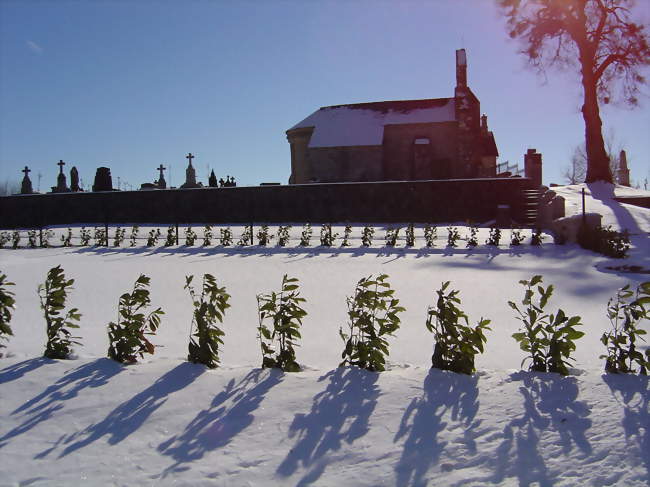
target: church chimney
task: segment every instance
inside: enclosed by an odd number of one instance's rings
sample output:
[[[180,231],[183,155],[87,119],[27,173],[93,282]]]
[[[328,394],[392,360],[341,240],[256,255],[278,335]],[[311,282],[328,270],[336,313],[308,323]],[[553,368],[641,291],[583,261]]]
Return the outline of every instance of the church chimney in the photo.
[[[467,61],[465,49],[456,50],[456,88],[467,87]]]
[[[481,134],[483,135],[487,135],[488,133],[488,126],[487,121],[487,117],[484,113],[481,118]]]
[[[627,159],[625,150],[621,150],[619,157],[618,180],[618,184],[624,186],[631,186],[630,181],[630,171],[627,164]],[[615,182],[617,177],[614,177]]]

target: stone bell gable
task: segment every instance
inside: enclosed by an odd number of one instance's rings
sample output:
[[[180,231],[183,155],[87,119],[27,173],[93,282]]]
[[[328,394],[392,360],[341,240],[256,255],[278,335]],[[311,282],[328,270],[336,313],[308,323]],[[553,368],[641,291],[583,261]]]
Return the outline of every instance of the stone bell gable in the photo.
[[[416,100],[387,101],[322,107],[294,126],[286,132],[291,152],[291,170],[290,183],[388,181],[487,177],[496,175],[496,160],[498,153],[492,132],[487,129],[487,117],[480,117],[480,102],[467,85],[467,65],[465,51],[460,49],[456,54],[456,84],[454,97]]]

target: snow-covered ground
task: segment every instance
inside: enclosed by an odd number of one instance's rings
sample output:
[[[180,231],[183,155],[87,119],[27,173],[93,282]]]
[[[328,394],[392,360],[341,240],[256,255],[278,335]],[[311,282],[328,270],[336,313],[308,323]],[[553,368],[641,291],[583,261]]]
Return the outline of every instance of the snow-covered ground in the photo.
[[[603,375],[600,336],[609,326],[604,307],[618,287],[650,280],[648,273],[628,273],[615,269],[624,263],[650,270],[648,241],[650,210],[617,203],[596,190],[587,196],[587,211],[603,212],[603,222],[631,230],[633,246],[629,258],[621,262],[570,245],[556,246],[548,236],[541,247],[508,247],[509,229],[498,249],[483,244],[489,229],[481,228],[479,248],[445,248],[447,229],[439,227],[437,247],[425,249],[420,227],[414,249],[384,247],[381,227],[371,248],[360,247],[358,227],[351,247],[318,248],[316,227],[311,248],[298,247],[300,227],[294,226],[289,247],[179,247],[0,249],[0,268],[15,284],[17,307],[12,323],[13,333],[0,366],[0,485],[354,485],[605,485],[644,486],[650,483],[650,386],[647,377]],[[520,326],[506,300],[521,300],[524,291],[518,281],[539,274],[556,289],[548,307],[580,315],[587,335],[578,341],[574,369],[569,377],[520,371],[523,354],[511,336]],[[346,323],[346,301],[359,277],[386,272],[405,310],[401,326],[391,343],[389,370],[380,374],[339,367],[343,345],[337,330]],[[477,359],[478,374],[466,376],[429,369],[433,341],[424,326],[426,311],[442,281],[461,291],[462,306],[474,322],[483,316],[492,320],[485,353]],[[298,359],[305,371],[293,374],[260,369],[261,357],[256,336],[257,317],[256,294],[277,289],[284,273],[299,278],[307,312]],[[125,367],[105,358],[107,347],[106,323],[116,319],[118,295],[131,289],[140,272],[151,277],[152,302],[165,310],[162,326],[153,340],[160,348],[140,364]],[[221,368],[211,370],[185,362],[192,304],[183,288],[185,275],[213,273],[233,297],[223,325],[226,333]],[[73,361],[41,359],[46,335],[35,289],[49,269],[59,263],[75,284],[68,303],[81,309],[80,346]],[[580,212],[578,187],[553,188],[567,198],[568,212]],[[233,227],[237,239],[242,229]]]

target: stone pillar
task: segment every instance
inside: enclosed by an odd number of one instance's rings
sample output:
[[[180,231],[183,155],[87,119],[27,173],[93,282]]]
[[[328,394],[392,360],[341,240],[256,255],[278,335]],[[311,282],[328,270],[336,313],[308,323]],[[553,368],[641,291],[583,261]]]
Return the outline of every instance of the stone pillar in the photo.
[[[94,183],[92,187],[92,192],[101,191],[112,191],[112,178],[109,167],[101,167],[97,169],[95,178]]]
[[[630,186],[630,172],[627,163],[626,154],[625,150],[621,150],[619,158],[618,178],[618,184],[624,186]]]
[[[526,154],[524,156],[524,167],[525,177],[530,178],[534,188],[542,187],[542,153],[537,153],[536,149],[528,149]]]

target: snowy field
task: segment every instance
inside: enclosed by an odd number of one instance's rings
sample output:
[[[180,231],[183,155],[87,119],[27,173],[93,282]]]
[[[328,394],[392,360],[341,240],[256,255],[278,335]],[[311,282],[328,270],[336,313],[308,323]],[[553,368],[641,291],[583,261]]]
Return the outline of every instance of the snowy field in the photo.
[[[0,361],[0,486],[77,485],[295,486],[582,485],[646,486],[650,484],[650,389],[647,377],[603,375],[601,334],[610,326],[605,313],[607,301],[621,286],[650,280],[650,210],[617,203],[601,188],[587,195],[587,210],[603,213],[603,224],[630,229],[633,246],[628,259],[616,261],[572,245],[556,246],[548,235],[540,248],[529,246],[529,229],[523,246],[510,248],[508,229],[499,248],[484,245],[489,229],[480,228],[479,247],[470,251],[462,239],[456,249],[446,248],[447,226],[439,226],[437,247],[426,249],[419,226],[415,248],[404,248],[403,232],[396,248],[384,246],[384,228],[379,225],[371,248],[360,247],[358,225],[349,248],[319,248],[317,226],[309,248],[298,247],[301,225],[294,226],[289,247],[195,247],[175,246],[103,248],[88,247],[0,250],[0,269],[15,285],[17,307],[11,324],[14,332]],[[521,371],[522,353],[511,336],[520,326],[506,301],[520,301],[524,292],[518,281],[536,274],[556,288],[548,308],[581,315],[586,336],[579,340],[570,377]],[[337,331],[346,324],[346,300],[361,277],[386,273],[404,308],[401,327],[391,341],[388,371],[379,374],[339,367],[343,345]],[[462,306],[473,324],[482,316],[492,320],[485,353],[477,358],[477,374],[466,376],[429,369],[433,340],[425,328],[426,311],[442,281],[461,291]],[[305,370],[292,374],[260,369],[261,355],[256,335],[257,311],[256,294],[278,289],[284,273],[299,278],[307,312],[297,357]],[[106,324],[116,319],[118,297],[129,290],[140,273],[150,276],[152,304],[166,311],[155,342],[157,352],[137,365],[123,366],[105,358],[108,345]],[[187,274],[200,275],[211,272],[233,297],[223,325],[226,333],[220,368],[212,370],[185,362],[192,307],[183,285]],[[81,309],[80,345],[71,361],[44,360],[45,326],[35,289],[50,268],[60,264],[75,284],[68,303]],[[567,198],[567,213],[579,212],[579,187],[553,188]],[[616,267],[633,264],[646,272],[626,273]],[[242,227],[232,227],[237,241]],[[464,239],[468,228],[459,226]]]

